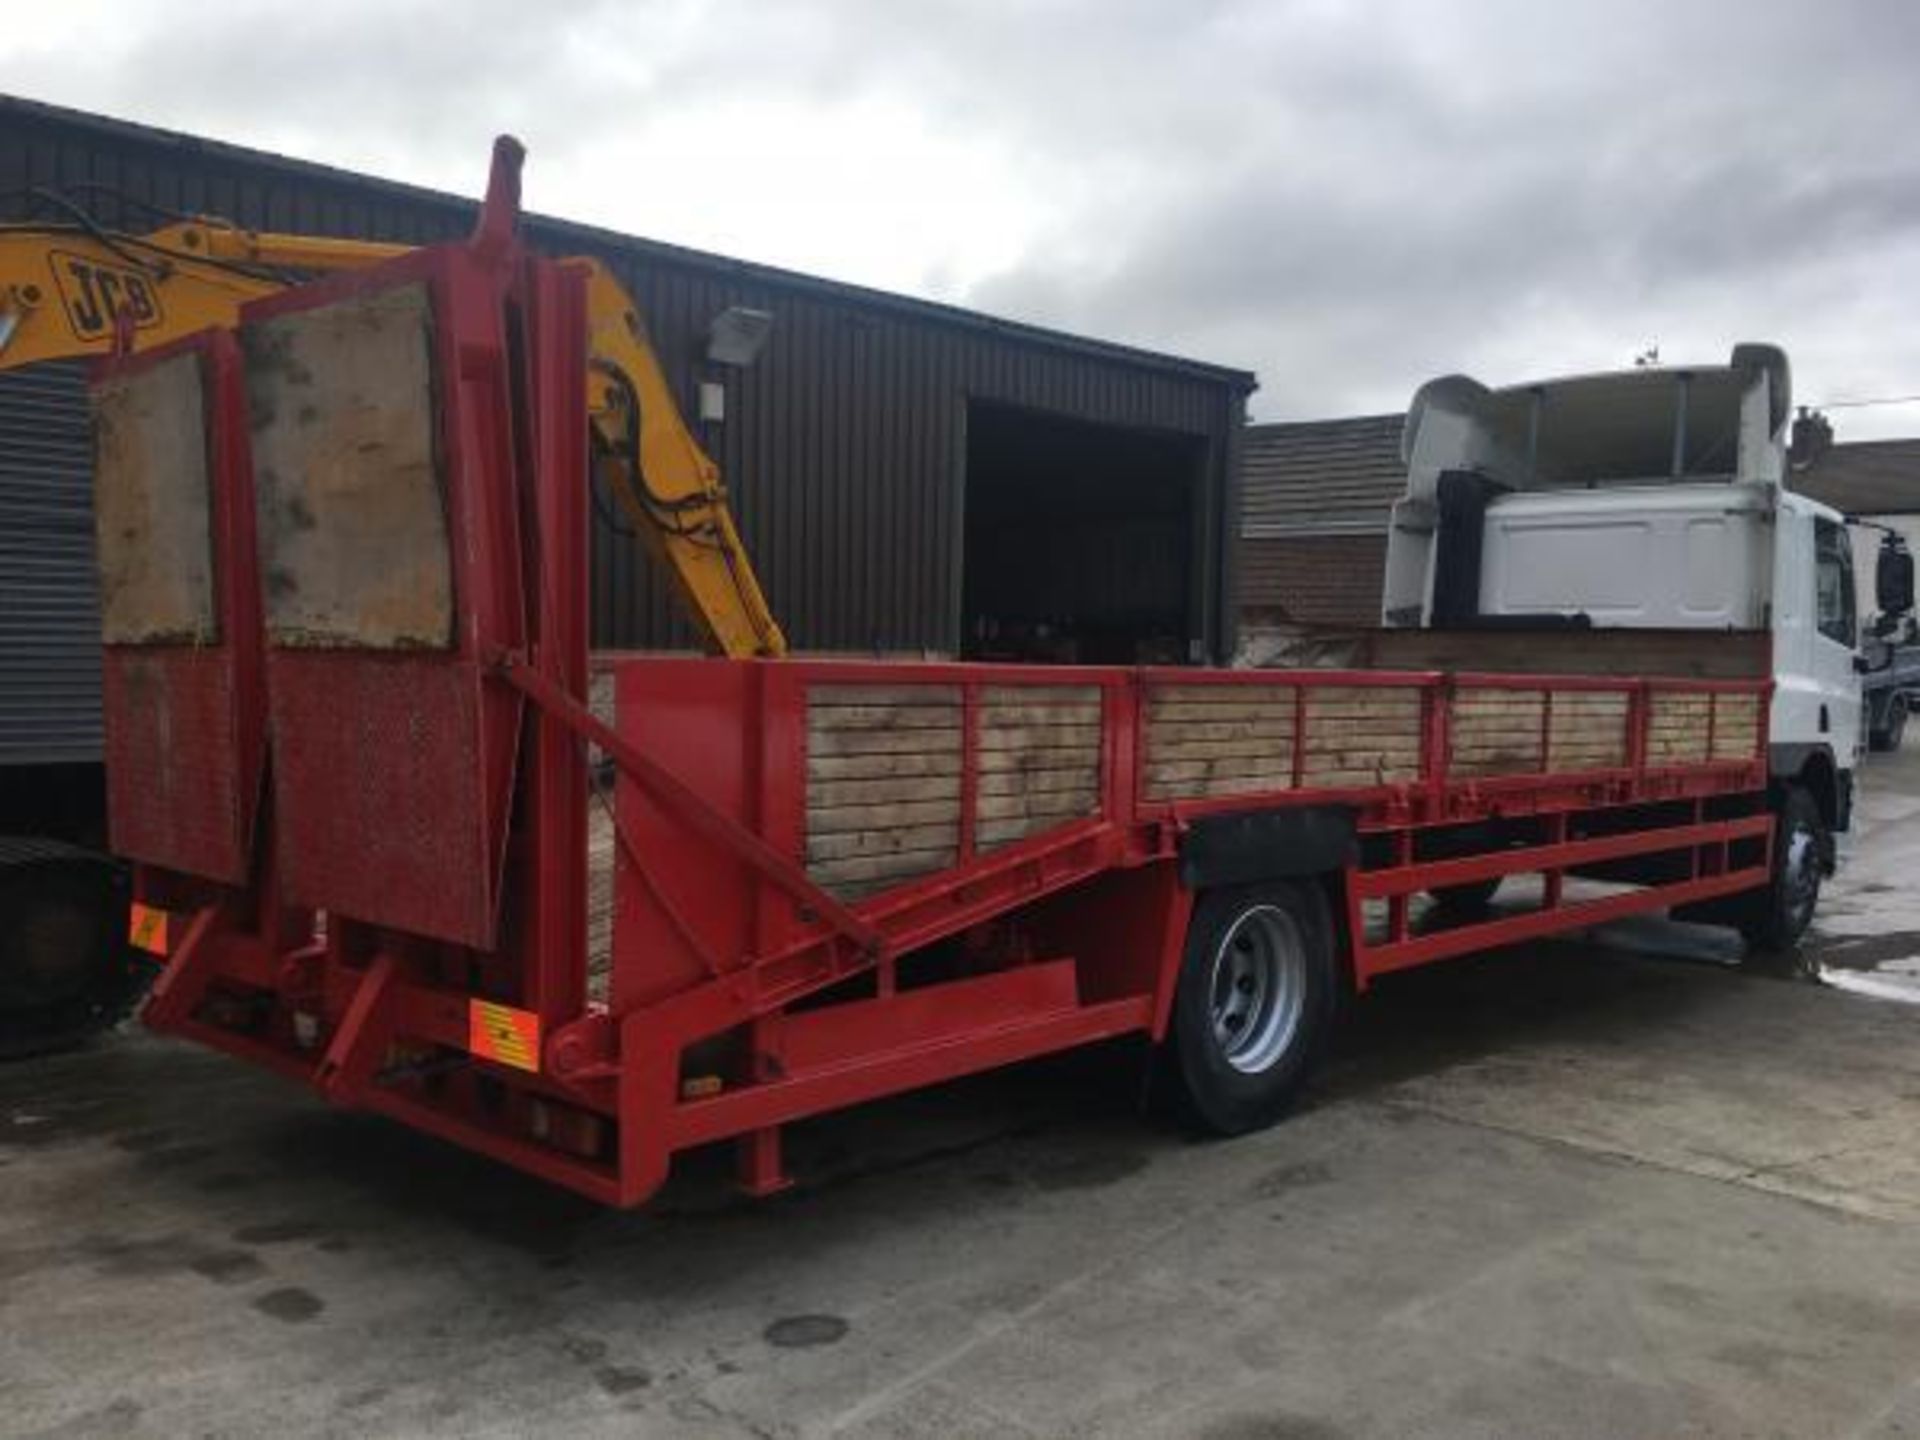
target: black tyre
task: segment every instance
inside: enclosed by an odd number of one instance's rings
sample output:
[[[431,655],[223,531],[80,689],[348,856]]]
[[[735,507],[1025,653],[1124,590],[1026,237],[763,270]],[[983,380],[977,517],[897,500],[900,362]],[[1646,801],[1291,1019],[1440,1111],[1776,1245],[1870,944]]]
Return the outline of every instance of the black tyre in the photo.
[[[1239,1134],[1270,1124],[1282,1114],[1317,1061],[1333,1023],[1342,984],[1326,898],[1319,886],[1304,882],[1271,882],[1213,890],[1201,897],[1191,917],[1164,1060],[1182,1116],[1197,1128],[1216,1134]]]
[[[1890,752],[1898,750],[1902,744],[1907,716],[1906,706],[1902,700],[1894,699],[1889,705],[1884,726],[1869,730],[1869,748],[1876,752]]]
[[[1477,913],[1487,909],[1501,886],[1503,877],[1493,877],[1483,880],[1435,888],[1430,894],[1438,906],[1449,912],[1464,915]]]
[[[1801,786],[1790,786],[1784,791],[1776,818],[1772,880],[1764,890],[1755,893],[1738,927],[1750,948],[1765,955],[1792,950],[1809,927],[1817,906],[1828,843],[1825,824],[1813,796]]]

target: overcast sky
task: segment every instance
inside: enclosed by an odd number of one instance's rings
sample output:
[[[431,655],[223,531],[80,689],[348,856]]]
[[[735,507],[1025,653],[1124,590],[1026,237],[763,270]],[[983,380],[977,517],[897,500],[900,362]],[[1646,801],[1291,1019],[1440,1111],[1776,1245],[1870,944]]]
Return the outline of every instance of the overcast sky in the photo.
[[[502,0],[236,0],[203,5],[71,1],[10,8],[0,48],[0,90],[468,194],[481,188],[491,133],[509,128],[529,143],[526,203],[543,212],[1258,371],[1260,419],[1398,410],[1423,378],[1458,369],[1492,383],[1624,364],[1650,344],[1670,360],[1721,361],[1735,340],[1777,340],[1793,355],[1799,401],[1920,394],[1920,7],[1905,0],[1421,3],[858,0],[813,5]],[[1920,434],[1920,404],[1834,412],[1841,439]]]

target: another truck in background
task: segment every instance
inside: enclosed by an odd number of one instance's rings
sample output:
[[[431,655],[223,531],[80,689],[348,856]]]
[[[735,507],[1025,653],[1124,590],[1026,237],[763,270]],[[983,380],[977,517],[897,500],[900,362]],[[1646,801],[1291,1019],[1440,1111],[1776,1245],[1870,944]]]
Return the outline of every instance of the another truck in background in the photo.
[[[1781,877],[1764,909],[1748,896],[1718,905],[1750,908],[1735,919],[1749,940],[1770,948],[1792,943],[1810,922],[1821,878],[1834,868],[1834,834],[1848,830],[1863,726],[1861,635],[1845,516],[1785,487],[1791,387],[1788,357],[1775,345],[1743,344],[1724,365],[1634,369],[1490,388],[1464,376],[1445,376],[1422,387],[1410,408],[1403,443],[1409,483],[1391,518],[1383,606],[1386,626],[1477,631],[1595,629],[1762,631],[1770,636],[1774,685],[1769,718],[1770,796],[1781,825],[1775,851]],[[1912,609],[1911,562],[1882,570],[1881,611]]]
[[[1913,610],[1913,560],[1905,538],[1896,530],[1873,521],[1855,520],[1855,524],[1880,531],[1881,538],[1875,573],[1875,614],[1868,620],[1863,640],[1868,662],[1863,679],[1863,705],[1868,748],[1879,753],[1898,750],[1902,742],[1908,714],[1920,705],[1920,627]]]

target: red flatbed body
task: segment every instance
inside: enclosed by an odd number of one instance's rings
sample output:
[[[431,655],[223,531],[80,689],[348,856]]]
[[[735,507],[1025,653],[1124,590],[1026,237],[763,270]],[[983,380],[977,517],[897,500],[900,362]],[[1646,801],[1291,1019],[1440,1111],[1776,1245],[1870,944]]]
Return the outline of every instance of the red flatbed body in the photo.
[[[587,703],[582,299],[577,276],[535,258],[446,246],[265,301],[249,318],[249,358],[295,355],[250,396],[255,451],[322,445],[311,474],[386,446],[414,456],[397,471],[445,500],[381,522],[403,559],[344,591],[319,540],[352,539],[365,495],[352,486],[261,505],[260,555],[223,548],[208,639],[237,722],[187,748],[155,742],[151,714],[196,680],[121,654],[116,667],[155,672],[108,713],[116,847],[137,861],[138,924],[164,961],[147,1020],[313,1085],[332,1102],[374,1110],[612,1204],[638,1204],[659,1188],[677,1151],[732,1139],[749,1189],[779,1188],[781,1125],[876,1097],[1116,1035],[1165,1036],[1195,896],[1266,873],[1306,878],[1327,888],[1354,985],[1414,964],[1763,885],[1770,870],[1765,679],[1360,669],[1261,671],[609,656],[615,713],[601,719]],[[326,348],[342,314],[429,345],[428,391],[329,401]],[[214,513],[251,513],[248,408],[225,349],[209,359],[206,411],[221,463],[167,483],[205,487]],[[1538,906],[1443,930],[1417,924],[1418,893],[1524,871],[1545,876]],[[588,833],[594,804],[610,805],[614,863],[609,954],[590,953]],[[270,778],[244,820],[192,813],[204,794],[254,793],[264,726]],[[1566,875],[1635,867],[1649,883],[1569,898]],[[217,869],[178,839],[211,820],[227,848]],[[618,773],[611,795],[595,789],[591,747]],[[264,596],[264,620],[232,595]],[[148,360],[114,370],[137,383]]]

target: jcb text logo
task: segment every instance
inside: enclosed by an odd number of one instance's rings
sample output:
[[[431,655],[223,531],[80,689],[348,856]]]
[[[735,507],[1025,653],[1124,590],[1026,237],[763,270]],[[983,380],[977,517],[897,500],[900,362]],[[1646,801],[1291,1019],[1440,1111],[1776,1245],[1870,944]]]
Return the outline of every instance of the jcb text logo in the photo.
[[[146,329],[161,323],[162,315],[159,299],[149,277],[134,268],[110,265],[68,253],[54,252],[51,258],[54,275],[69,322],[76,336],[87,341],[111,335],[117,314],[123,307],[129,312],[135,329]]]

